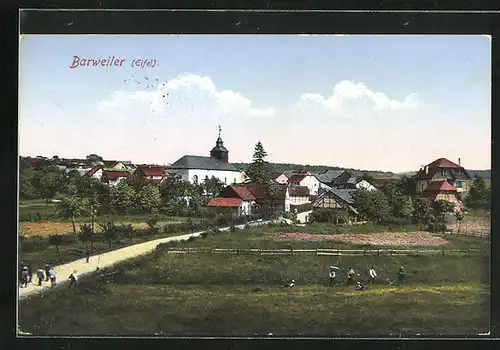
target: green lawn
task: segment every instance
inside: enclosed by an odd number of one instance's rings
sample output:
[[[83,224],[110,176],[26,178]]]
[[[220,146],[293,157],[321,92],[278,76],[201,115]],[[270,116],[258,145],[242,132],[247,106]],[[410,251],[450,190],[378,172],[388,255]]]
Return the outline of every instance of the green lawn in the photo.
[[[113,284],[98,285],[92,277],[84,280],[77,290],[62,288],[21,302],[19,312],[21,329],[36,335],[155,335],[226,335],[241,336],[266,335],[271,331],[275,336],[376,335],[449,335],[476,335],[489,329],[489,262],[487,256],[453,257],[343,257],[341,262],[337,258],[309,256],[283,257],[254,257],[192,254],[181,256],[163,253],[133,260],[119,265],[120,274]],[[365,268],[375,263],[381,281],[365,292],[357,292],[350,286],[327,287],[326,274],[331,263],[337,263],[344,269],[350,265],[366,279]],[[406,285],[402,287],[390,287],[385,279],[395,279],[399,265],[405,265],[407,273]],[[297,286],[292,289],[280,288],[281,281],[294,278]],[[260,287],[263,291],[253,292],[254,287]]]

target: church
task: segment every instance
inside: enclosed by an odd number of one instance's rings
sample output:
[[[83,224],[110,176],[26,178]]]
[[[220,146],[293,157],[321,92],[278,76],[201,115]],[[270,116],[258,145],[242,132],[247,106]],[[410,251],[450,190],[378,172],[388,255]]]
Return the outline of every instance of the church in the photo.
[[[172,164],[167,168],[167,172],[173,174],[177,174],[181,176],[182,180],[197,184],[203,182],[205,178],[215,177],[225,184],[233,184],[242,183],[244,179],[244,174],[234,166],[228,162],[229,151],[224,146],[221,136],[221,128],[219,125],[219,134],[215,145],[210,152],[210,156],[185,155]]]

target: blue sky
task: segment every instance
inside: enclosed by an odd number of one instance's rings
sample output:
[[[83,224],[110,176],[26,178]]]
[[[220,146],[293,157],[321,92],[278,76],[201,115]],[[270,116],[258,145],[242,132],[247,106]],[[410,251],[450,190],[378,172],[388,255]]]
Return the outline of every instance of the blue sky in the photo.
[[[84,157],[94,152],[108,159],[130,160],[137,163],[169,164],[186,154],[207,155],[217,136],[218,123],[222,125],[222,134],[231,162],[250,162],[255,142],[261,140],[272,162],[287,162],[394,171],[418,170],[419,166],[442,156],[456,162],[459,156],[464,166],[473,169],[490,169],[491,79],[491,42],[487,36],[306,36],[284,35],[131,35],[121,36],[99,35],[27,35],[20,40],[19,118],[20,154],[34,156]],[[125,59],[122,67],[84,67],[70,68],[74,57],[98,59],[113,56]],[[130,67],[133,58],[152,58],[158,63],[155,67]]]

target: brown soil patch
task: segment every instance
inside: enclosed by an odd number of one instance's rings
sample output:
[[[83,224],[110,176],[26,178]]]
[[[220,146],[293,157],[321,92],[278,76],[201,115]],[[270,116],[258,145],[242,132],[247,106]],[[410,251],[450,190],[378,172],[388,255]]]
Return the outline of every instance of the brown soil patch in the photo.
[[[73,229],[71,223],[54,222],[20,222],[19,225],[19,233],[27,237],[36,236],[48,236],[56,234],[73,234]],[[147,223],[132,223],[133,228],[143,228],[147,227]],[[101,231],[99,226],[96,222],[95,227],[95,231],[97,232]],[[77,232],[79,232],[79,225],[83,223],[77,223],[76,226]],[[115,224],[121,224],[119,221]]]
[[[433,236],[426,232],[399,233],[386,232],[382,233],[360,234],[341,234],[329,235],[302,233],[278,233],[274,235],[274,240],[299,240],[322,241],[328,240],[345,242],[355,244],[363,245],[367,244],[375,246],[440,246],[450,243],[447,240]]]

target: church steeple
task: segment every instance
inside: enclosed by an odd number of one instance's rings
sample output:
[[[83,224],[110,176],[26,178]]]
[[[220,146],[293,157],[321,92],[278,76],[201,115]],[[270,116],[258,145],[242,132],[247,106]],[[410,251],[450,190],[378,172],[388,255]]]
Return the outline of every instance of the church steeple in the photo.
[[[228,162],[228,150],[224,147],[223,142],[221,138],[221,127],[219,124],[219,128],[218,137],[216,141],[216,145],[210,152],[210,156],[217,159],[221,161]]]

